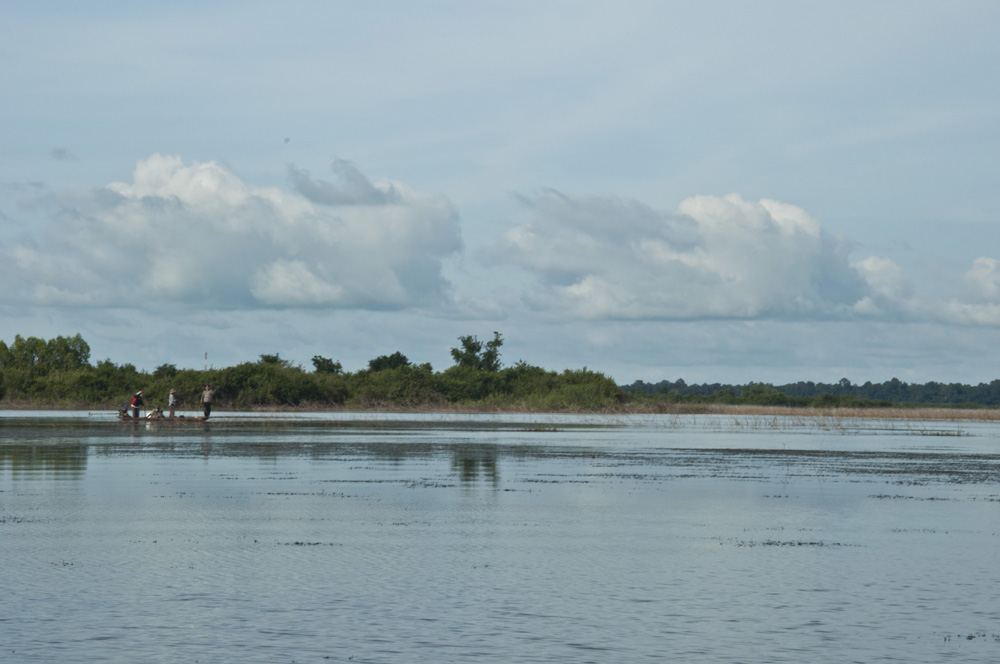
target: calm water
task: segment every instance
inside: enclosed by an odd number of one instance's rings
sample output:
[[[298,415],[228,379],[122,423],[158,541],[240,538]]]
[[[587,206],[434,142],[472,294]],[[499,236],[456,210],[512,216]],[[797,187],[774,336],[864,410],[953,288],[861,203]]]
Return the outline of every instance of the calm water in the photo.
[[[294,421],[172,426],[121,425],[101,415],[0,413],[0,661],[14,662],[634,662],[662,660],[712,662],[1000,662],[1000,427],[991,424],[824,421],[773,418],[310,415]]]

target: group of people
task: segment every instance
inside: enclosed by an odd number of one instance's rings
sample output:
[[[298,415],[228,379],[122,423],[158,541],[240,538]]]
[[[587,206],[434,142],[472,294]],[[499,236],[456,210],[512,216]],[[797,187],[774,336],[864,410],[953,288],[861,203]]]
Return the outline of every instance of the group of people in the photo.
[[[129,418],[128,410],[132,410],[131,419],[140,419],[140,410],[144,404],[143,398],[144,392],[140,390],[134,394],[130,402],[124,405],[119,413],[122,418]],[[206,384],[200,400],[203,410],[205,419],[210,418],[212,402],[214,394],[209,384]],[[174,418],[177,404],[176,390],[172,388],[169,392],[168,399],[168,418]],[[146,415],[146,419],[159,419],[165,416],[157,405]]]

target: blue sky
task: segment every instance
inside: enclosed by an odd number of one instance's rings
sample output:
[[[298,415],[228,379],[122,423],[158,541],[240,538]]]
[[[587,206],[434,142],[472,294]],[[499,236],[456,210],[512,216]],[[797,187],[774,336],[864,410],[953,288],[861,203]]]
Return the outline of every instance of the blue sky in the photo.
[[[1000,15],[996,2],[325,2],[72,3],[14,1],[0,7],[0,311],[0,338],[83,334],[94,357],[151,369],[160,364],[226,366],[276,352],[307,367],[315,354],[340,360],[349,371],[396,351],[444,370],[459,336],[504,334],[503,358],[558,370],[587,366],[624,382],[683,378],[689,382],[889,380],[979,383],[1000,377],[995,347],[1000,329],[1000,49],[994,34]]]

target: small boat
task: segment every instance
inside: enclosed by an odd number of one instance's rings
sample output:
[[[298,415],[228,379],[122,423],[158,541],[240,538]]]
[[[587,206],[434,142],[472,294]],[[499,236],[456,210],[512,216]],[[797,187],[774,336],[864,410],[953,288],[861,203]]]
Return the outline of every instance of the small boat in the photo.
[[[134,418],[126,414],[120,414],[119,419],[120,422],[140,423],[152,423],[159,424],[163,423],[170,424],[178,424],[204,422],[209,421],[208,419],[200,416],[188,417],[182,415],[174,417],[161,417],[157,418],[145,417]]]
[[[186,423],[203,422],[208,419],[200,416],[188,417],[183,415],[172,417],[165,416],[161,409],[156,407],[143,417],[132,417],[129,413],[131,409],[129,406],[123,406],[119,411],[119,420],[123,422],[144,423]]]

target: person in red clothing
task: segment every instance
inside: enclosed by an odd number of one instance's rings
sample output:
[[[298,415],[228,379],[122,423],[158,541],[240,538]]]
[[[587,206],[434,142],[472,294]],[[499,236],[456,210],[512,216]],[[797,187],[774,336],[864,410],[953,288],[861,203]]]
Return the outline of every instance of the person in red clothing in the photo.
[[[133,418],[137,419],[139,416],[140,409],[143,404],[143,393],[140,389],[133,397],[131,401],[131,404],[133,412]]]

